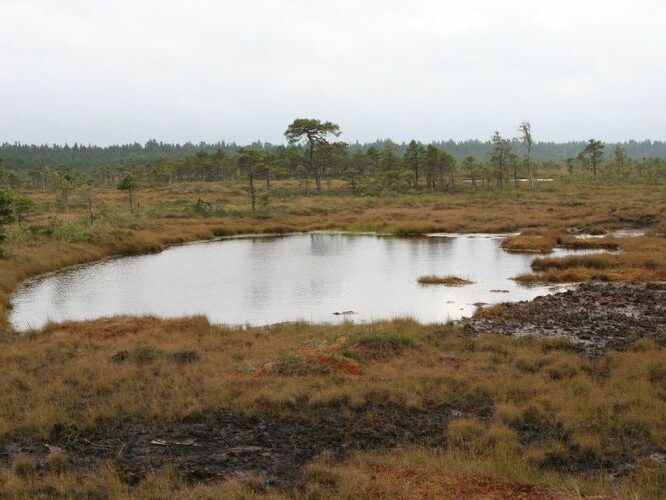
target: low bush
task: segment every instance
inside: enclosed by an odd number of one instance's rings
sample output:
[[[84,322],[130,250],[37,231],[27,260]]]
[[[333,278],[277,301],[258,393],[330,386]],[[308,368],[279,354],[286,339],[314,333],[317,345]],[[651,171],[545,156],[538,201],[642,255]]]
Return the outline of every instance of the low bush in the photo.
[[[128,361],[140,364],[147,364],[153,362],[161,353],[157,348],[147,345],[138,345],[131,350],[122,350],[117,352],[111,357],[111,361],[118,363],[123,363]]]
[[[87,241],[90,240],[91,236],[87,227],[83,225],[69,222],[62,222],[55,218],[52,218],[50,222],[50,228],[53,239],[70,243]]]

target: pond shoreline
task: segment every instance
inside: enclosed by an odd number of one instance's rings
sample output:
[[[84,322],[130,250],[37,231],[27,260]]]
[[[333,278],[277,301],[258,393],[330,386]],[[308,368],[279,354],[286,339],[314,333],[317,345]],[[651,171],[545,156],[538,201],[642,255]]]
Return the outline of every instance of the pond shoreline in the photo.
[[[502,233],[425,233],[415,237],[393,236],[384,232],[320,231],[234,235],[174,244],[159,251],[142,254],[110,256],[97,261],[73,265],[27,279],[17,287],[11,298],[13,309],[8,318],[18,332],[35,331],[49,322],[88,320],[119,315],[136,316],[150,315],[167,318],[205,314],[214,324],[263,326],[290,321],[333,323],[334,311],[353,310],[361,313],[356,319],[366,323],[394,318],[412,317],[424,323],[444,323],[473,314],[476,303],[499,303],[495,290],[506,288],[507,300],[523,300],[551,291],[544,285],[524,286],[509,279],[528,270],[532,257],[507,253],[498,243],[508,236]],[[471,288],[446,294],[414,285],[419,275],[449,273],[470,267]],[[285,271],[285,267],[302,270],[296,274]],[[278,288],[288,299],[274,295]],[[260,290],[260,303],[254,298]],[[238,293],[230,294],[229,287]]]
[[[457,232],[453,233],[428,233],[400,234],[365,231],[327,230],[314,230],[300,232],[296,231],[268,233],[244,233],[169,243],[159,248],[136,252],[114,253],[95,260],[86,261],[59,267],[53,270],[30,276],[20,281],[18,285],[10,293],[11,297],[21,285],[65,271],[76,269],[85,266],[129,257],[155,255],[170,249],[191,245],[214,243],[222,241],[260,238],[265,239],[278,238],[301,235],[316,234],[346,235],[359,236],[371,236],[397,238],[452,238],[463,236],[497,237],[499,239],[509,236],[519,234],[514,232],[502,233],[493,232],[485,233],[474,232],[468,233]]]

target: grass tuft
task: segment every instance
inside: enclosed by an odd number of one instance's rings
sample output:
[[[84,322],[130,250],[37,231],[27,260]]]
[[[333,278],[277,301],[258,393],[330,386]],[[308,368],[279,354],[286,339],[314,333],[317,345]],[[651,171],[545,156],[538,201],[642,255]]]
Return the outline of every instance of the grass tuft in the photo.
[[[400,354],[406,349],[410,349],[416,347],[416,342],[411,338],[403,334],[393,332],[373,331],[358,333],[352,336],[347,343],[346,350],[357,353],[363,358],[372,359],[382,359],[392,357]]]
[[[56,474],[60,474],[66,471],[69,465],[69,461],[67,456],[63,449],[58,447],[50,447],[48,455],[45,464],[45,468],[49,471]]]
[[[446,276],[430,275],[426,275],[418,278],[417,281],[419,284],[426,285],[434,285],[432,284],[443,285],[453,287],[468,285],[474,283],[472,281],[451,275]]]
[[[18,455],[14,460],[12,464],[12,468],[17,477],[23,480],[29,480],[35,477],[37,473],[37,466],[34,460],[28,456],[22,455]]]

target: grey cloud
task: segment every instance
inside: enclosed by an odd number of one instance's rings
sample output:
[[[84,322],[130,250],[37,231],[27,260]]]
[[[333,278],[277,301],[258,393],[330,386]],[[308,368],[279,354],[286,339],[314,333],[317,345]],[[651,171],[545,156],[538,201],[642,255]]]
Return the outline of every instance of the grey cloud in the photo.
[[[561,140],[597,137],[607,140],[664,139],[666,90],[666,7],[660,0],[547,2],[543,0],[465,1],[340,1],[327,4],[303,0],[189,1],[116,0],[112,2],[0,0],[3,28],[0,32],[0,141],[114,143],[156,138],[164,141],[234,140],[242,143],[258,139],[281,142],[284,126],[296,116],[313,116],[340,122],[346,140],[406,139],[487,138],[495,128],[511,136],[519,120],[530,119],[540,140]]]

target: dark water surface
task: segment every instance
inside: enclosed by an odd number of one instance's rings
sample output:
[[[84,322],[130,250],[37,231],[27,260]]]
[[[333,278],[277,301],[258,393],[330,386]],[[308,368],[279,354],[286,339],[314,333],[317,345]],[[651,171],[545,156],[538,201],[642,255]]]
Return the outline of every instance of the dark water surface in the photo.
[[[26,281],[13,296],[10,320],[17,330],[39,328],[49,321],[77,320],[124,314],[172,317],[201,314],[216,323],[261,325],[300,319],[315,322],[341,321],[333,312],[352,311],[358,313],[345,318],[365,321],[409,316],[425,323],[446,321],[472,315],[478,302],[493,303],[528,299],[555,291],[552,287],[523,287],[508,278],[528,271],[533,255],[509,253],[500,248],[500,237],[496,235],[432,235],[420,238],[395,238],[373,235],[314,233],[274,237],[251,237],[190,244],[171,248],[157,254],[119,258],[71,268]],[[455,288],[419,285],[416,279],[425,274],[455,275],[475,281],[472,285]],[[491,290],[505,290],[509,293],[498,293]]]

